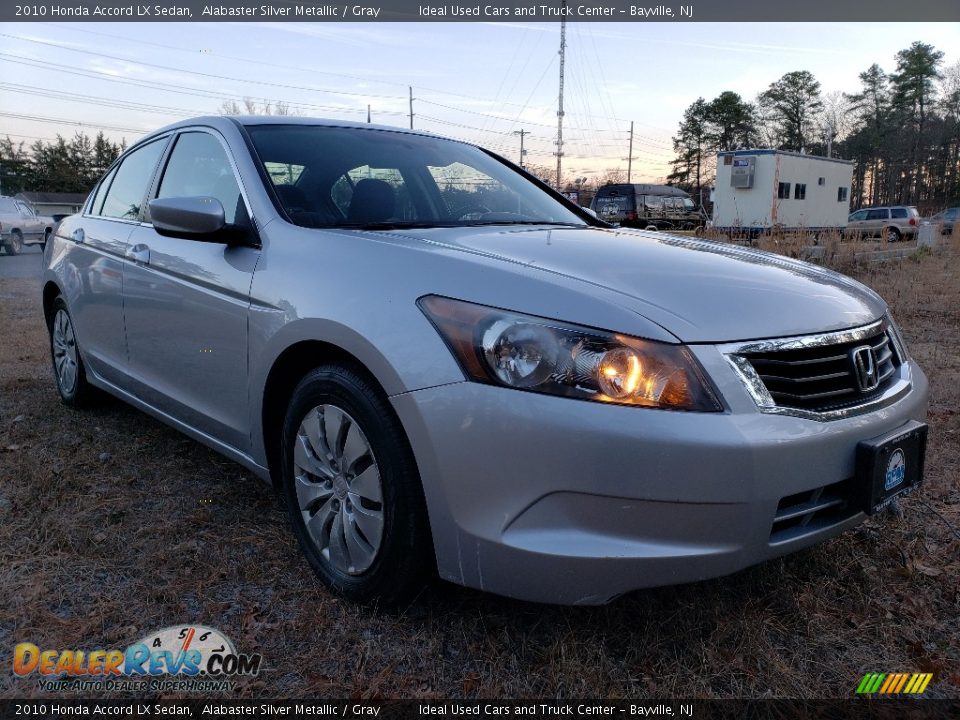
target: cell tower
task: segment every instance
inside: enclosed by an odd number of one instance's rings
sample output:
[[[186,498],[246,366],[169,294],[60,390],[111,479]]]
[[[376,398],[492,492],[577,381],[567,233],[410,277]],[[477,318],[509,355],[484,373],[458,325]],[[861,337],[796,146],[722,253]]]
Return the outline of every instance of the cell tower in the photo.
[[[563,146],[563,124],[564,112],[563,108],[564,92],[564,77],[565,55],[566,41],[565,43],[566,17],[565,11],[567,6],[566,0],[562,0],[561,7],[561,27],[559,57],[560,55],[559,70],[558,124],[556,146],[557,167],[556,176],[556,189],[561,190]]]

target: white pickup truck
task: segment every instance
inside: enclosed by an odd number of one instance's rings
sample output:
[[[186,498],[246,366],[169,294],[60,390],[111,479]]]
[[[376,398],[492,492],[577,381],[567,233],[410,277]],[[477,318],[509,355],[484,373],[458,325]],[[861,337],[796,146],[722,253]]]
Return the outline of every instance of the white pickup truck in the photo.
[[[5,249],[8,255],[18,255],[24,245],[37,244],[44,248],[55,223],[51,217],[38,215],[28,202],[10,197],[0,197],[0,248]]]

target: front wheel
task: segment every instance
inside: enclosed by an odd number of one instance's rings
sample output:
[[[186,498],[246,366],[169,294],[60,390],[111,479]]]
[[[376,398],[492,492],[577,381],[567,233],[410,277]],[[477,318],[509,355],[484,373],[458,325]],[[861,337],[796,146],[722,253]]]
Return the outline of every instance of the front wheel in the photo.
[[[308,374],[295,389],[283,426],[282,480],[284,497],[294,532],[311,567],[328,588],[350,600],[395,608],[405,603],[421,590],[432,567],[431,543],[422,489],[415,462],[403,429],[381,390],[363,374],[348,366],[331,365],[320,367]]]

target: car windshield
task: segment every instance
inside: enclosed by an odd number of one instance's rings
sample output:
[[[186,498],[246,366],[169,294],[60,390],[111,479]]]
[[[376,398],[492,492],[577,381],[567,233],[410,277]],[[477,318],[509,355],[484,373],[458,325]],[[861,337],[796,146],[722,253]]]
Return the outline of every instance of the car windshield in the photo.
[[[542,224],[583,226],[587,221],[519,173],[476,147],[455,141],[374,129],[289,125],[261,125],[246,128],[279,203],[293,223],[312,228],[354,227],[374,229]]]

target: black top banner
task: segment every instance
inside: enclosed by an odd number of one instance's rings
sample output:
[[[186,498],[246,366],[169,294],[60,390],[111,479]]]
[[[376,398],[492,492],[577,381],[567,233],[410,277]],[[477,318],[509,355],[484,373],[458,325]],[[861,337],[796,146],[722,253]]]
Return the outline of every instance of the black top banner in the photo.
[[[62,2],[4,3],[0,7],[0,21],[55,22],[143,21],[148,22],[286,21],[297,22],[531,22],[547,22],[565,20],[573,22],[800,22],[960,22],[960,2],[953,0],[808,0],[801,3],[766,0],[688,0],[684,2],[649,5],[627,0],[545,0],[476,2],[444,2],[425,0],[364,0],[360,2],[300,2],[293,0],[222,0],[218,2],[202,2],[198,0],[166,0],[141,4],[115,0],[63,0]]]

